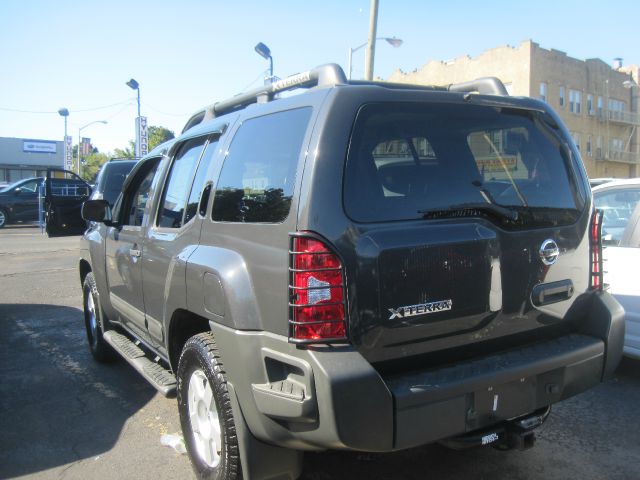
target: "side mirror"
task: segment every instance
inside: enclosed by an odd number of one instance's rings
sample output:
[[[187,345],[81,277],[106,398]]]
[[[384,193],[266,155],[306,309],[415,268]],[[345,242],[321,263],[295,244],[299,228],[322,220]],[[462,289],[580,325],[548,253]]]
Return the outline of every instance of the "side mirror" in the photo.
[[[14,194],[17,195],[21,194],[22,190],[22,188],[20,187],[18,187],[14,189]]]
[[[111,224],[112,214],[109,203],[105,200],[87,200],[82,205],[81,214],[83,219],[87,221],[100,222],[108,225]]]

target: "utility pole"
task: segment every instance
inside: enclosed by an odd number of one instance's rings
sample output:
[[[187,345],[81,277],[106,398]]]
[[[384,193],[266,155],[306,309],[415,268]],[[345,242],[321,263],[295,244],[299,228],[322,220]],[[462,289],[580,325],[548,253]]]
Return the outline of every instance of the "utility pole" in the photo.
[[[375,49],[377,30],[378,0],[371,0],[370,22],[369,29],[368,42],[365,57],[365,80],[370,81],[373,79],[374,63]]]

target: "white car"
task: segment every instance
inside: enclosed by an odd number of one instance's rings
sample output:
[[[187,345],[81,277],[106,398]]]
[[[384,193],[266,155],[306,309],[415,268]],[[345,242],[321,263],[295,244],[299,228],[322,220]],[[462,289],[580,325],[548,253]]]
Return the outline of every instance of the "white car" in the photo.
[[[602,232],[604,269],[604,283],[610,285],[610,291],[625,309],[626,330],[624,346],[624,352],[627,356],[640,359],[640,283],[638,275],[640,271],[640,178],[613,181],[593,188],[594,200],[597,208],[603,211],[603,223]]]

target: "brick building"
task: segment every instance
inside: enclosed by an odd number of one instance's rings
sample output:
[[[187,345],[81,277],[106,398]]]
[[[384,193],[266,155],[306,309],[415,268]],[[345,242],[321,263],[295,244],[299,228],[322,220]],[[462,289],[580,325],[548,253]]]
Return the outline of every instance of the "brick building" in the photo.
[[[639,138],[640,116],[638,109],[638,85],[640,68],[636,66],[623,67],[620,58],[614,68],[599,59],[588,59],[584,61],[570,57],[564,52],[553,49],[548,50],[529,40],[517,47],[503,46],[488,50],[475,58],[464,56],[448,61],[431,61],[410,74],[397,70],[388,80],[393,82],[441,85],[466,81],[485,76],[495,76],[501,79],[511,95],[536,97],[548,102],[565,122],[581,152],[582,158],[590,177],[612,177],[623,178],[640,176],[640,161]]]

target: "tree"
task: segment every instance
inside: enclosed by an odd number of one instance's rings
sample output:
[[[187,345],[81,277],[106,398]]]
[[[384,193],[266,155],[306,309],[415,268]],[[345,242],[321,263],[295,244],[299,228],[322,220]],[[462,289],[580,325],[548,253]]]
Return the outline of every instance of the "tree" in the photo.
[[[171,139],[175,138],[175,134],[170,130],[164,127],[160,126],[148,126],[148,150],[150,151],[159,145]]]
[[[135,143],[133,140],[129,140],[129,145],[127,148],[123,149],[116,148],[113,154],[114,159],[115,158],[131,158],[131,159],[135,158]]]
[[[99,170],[103,164],[109,160],[109,156],[105,154],[101,153],[94,152],[87,156],[82,158],[82,162],[81,175],[86,181],[90,183],[94,183],[94,182]]]
[[[147,139],[148,151],[152,150],[157,146],[168,140],[175,138],[174,132],[162,126],[149,126]],[[129,140],[129,145],[127,148],[123,149],[116,148],[114,152],[114,158],[135,158],[135,143],[133,140]]]

